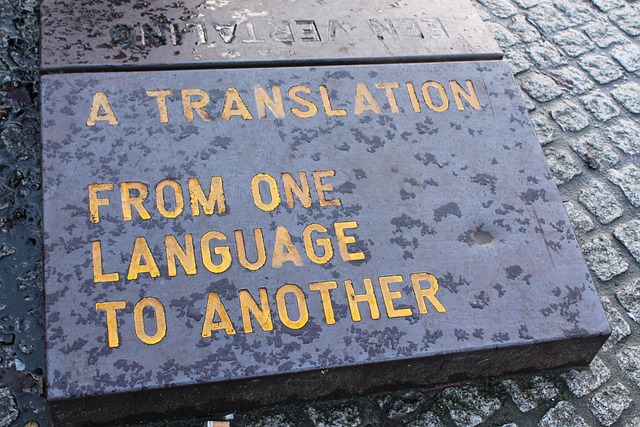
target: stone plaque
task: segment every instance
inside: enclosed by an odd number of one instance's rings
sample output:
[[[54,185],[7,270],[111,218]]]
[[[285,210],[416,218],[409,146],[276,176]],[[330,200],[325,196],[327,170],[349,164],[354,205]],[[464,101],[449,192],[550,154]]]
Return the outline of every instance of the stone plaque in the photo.
[[[332,64],[386,62],[413,62],[502,58],[499,48],[467,0],[405,0],[397,2],[374,0],[343,1],[339,0],[295,1],[285,0],[255,1],[199,0],[142,2],[137,0],[80,1],[72,0],[42,0],[42,68],[43,72],[109,68],[128,69],[173,68],[287,63],[310,64]]]
[[[340,396],[392,387],[443,384],[474,378],[587,363],[609,335],[609,327],[557,191],[507,64],[497,61],[227,70],[207,70],[45,75],[42,80],[43,175],[48,395],[55,418],[62,423],[106,422],[169,417],[187,410],[191,416],[250,405]]]

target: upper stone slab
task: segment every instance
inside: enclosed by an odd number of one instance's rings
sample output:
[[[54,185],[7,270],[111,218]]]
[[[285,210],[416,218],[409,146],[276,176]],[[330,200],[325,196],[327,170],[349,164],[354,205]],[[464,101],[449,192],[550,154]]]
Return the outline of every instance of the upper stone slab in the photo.
[[[42,0],[42,19],[41,70],[45,72],[110,69],[148,69],[222,67],[232,64],[249,66],[279,63],[294,64],[347,64],[392,62],[427,62],[461,60],[501,59],[501,51],[468,0],[406,0],[393,2],[380,0],[253,1],[201,0],[170,1],[114,0],[97,1],[57,0]]]

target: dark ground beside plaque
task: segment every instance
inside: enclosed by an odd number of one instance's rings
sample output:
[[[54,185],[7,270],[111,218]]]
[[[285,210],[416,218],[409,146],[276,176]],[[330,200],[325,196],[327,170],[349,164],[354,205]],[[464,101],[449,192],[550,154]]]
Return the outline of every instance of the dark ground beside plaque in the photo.
[[[42,0],[42,53],[41,69],[45,72],[78,70],[184,68],[287,64],[329,64],[488,59],[501,59],[501,51],[469,2],[458,0],[418,0],[391,2],[378,0],[266,1],[215,1],[189,0],[178,2],[165,0],[149,2],[133,0],[84,1],[70,0]]]
[[[432,385],[478,377],[587,363],[607,337],[610,329],[507,65],[499,62],[335,67],[52,75],[43,77],[42,113],[48,394],[55,415],[63,422],[110,421],[143,414],[160,418],[188,409],[193,416],[230,407],[333,396],[400,386]],[[256,265],[254,229],[262,230],[266,263]],[[204,198],[221,180],[224,192],[206,215]],[[348,291],[363,295],[370,284],[375,303],[349,304]],[[303,186],[304,176],[309,184],[309,201],[283,189]],[[248,249],[246,259],[240,259],[236,229],[242,231]],[[269,303],[259,320],[241,309],[259,311],[261,297]],[[279,199],[267,196],[270,183],[278,189]],[[195,267],[188,262],[192,238]],[[149,191],[142,208],[137,195]],[[261,195],[252,198],[252,179]],[[230,248],[208,256],[209,248]],[[175,275],[167,265],[177,263]]]

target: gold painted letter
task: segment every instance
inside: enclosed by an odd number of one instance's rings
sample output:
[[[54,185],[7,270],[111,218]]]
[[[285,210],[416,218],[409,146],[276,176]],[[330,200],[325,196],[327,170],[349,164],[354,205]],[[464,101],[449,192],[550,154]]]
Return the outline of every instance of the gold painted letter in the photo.
[[[157,103],[159,115],[160,122],[165,123],[169,121],[168,117],[168,113],[166,101],[166,97],[173,94],[173,90],[147,90],[146,93],[148,96],[157,98]]]
[[[361,317],[358,305],[359,303],[364,302],[368,303],[372,319],[375,320],[379,318],[380,314],[372,283],[370,278],[364,278],[363,280],[365,288],[365,294],[355,294],[352,281],[348,279],[344,281],[347,297],[353,321],[360,321]]]
[[[200,216],[200,206],[202,206],[203,210],[206,215],[210,215],[214,213],[216,204],[218,208],[217,212],[223,215],[226,211],[226,204],[223,186],[222,177],[218,176],[213,176],[211,180],[208,198],[207,196],[206,198],[197,178],[189,178],[188,183],[190,198],[190,203],[193,216]]]
[[[224,330],[229,335],[235,335],[236,331],[220,298],[218,293],[209,293],[208,298],[201,336],[205,338],[211,337],[214,330]],[[216,322],[215,319],[216,313],[221,321]]]
[[[141,218],[146,220],[150,219],[150,215],[143,205],[144,200],[148,197],[148,190],[146,185],[140,182],[120,182],[121,192],[122,213],[125,221],[129,221],[132,220],[132,214],[131,205],[135,208]],[[133,196],[131,194],[131,190],[135,190],[139,193]]]
[[[150,345],[156,344],[159,342],[165,337],[167,329],[165,313],[165,309],[160,301],[150,296],[139,301],[134,308],[134,323],[136,335],[143,343]],[[156,325],[155,332],[152,336],[147,334],[145,328],[145,321],[144,310],[146,307],[153,309]]]
[[[104,92],[96,92],[93,98],[93,100],[89,115],[86,122],[86,125],[91,127],[96,125],[96,121],[107,121],[111,125],[118,125],[118,121]],[[102,109],[103,114],[99,114]]]
[[[254,204],[263,211],[267,212],[275,210],[281,202],[279,191],[276,181],[271,175],[264,173],[259,173],[254,176],[251,181],[251,188]],[[270,202],[265,204],[260,189],[260,182],[266,182],[270,195]]]
[[[107,323],[107,330],[108,346],[112,348],[119,346],[119,340],[117,318],[117,310],[123,309],[127,306],[125,301],[114,301],[110,302],[99,302],[95,304],[96,311],[105,311]]]
[[[380,286],[388,317],[391,318],[411,316],[412,312],[410,308],[397,309],[394,307],[393,300],[403,297],[400,291],[391,291],[389,288],[389,284],[394,283],[403,283],[403,278],[399,275],[394,276],[383,276],[379,277]]]
[[[101,249],[101,245],[100,241],[92,241],[92,251],[93,271],[94,281],[95,283],[106,282],[117,282],[119,279],[119,273],[103,273],[102,253]]]
[[[446,312],[446,310],[435,295],[439,288],[437,280],[433,275],[426,273],[415,273],[410,275],[410,280],[411,280],[417,303],[420,314],[427,314],[428,311],[425,300],[429,300],[438,312]],[[421,288],[420,283],[422,281],[429,281],[430,287],[426,289]]]
[[[260,303],[261,307],[259,307],[251,295],[248,290],[239,290],[238,294],[242,316],[244,332],[250,334],[253,330],[250,313],[252,313],[258,322],[261,328],[265,331],[269,331],[273,330],[273,327],[267,292],[266,288],[259,288]]]
[[[201,89],[182,89],[181,93],[182,95],[183,110],[185,118],[189,122],[194,122],[194,116],[193,112],[196,111],[201,118],[205,121],[212,121],[211,115],[203,108],[209,103],[210,99],[208,93]],[[198,96],[201,98],[197,101],[193,101],[190,96]]]
[[[113,191],[113,184],[109,183],[104,183],[102,184],[89,184],[88,189],[89,208],[90,212],[90,218],[91,222],[95,223],[99,223],[99,206],[104,206],[109,205],[110,201],[108,198],[102,198],[98,197],[97,192],[100,191]]]
[[[279,317],[283,324],[287,327],[294,330],[301,329],[308,321],[309,317],[307,304],[305,296],[302,290],[298,286],[291,284],[286,284],[278,289],[276,296]],[[292,320],[289,315],[286,302],[286,295],[289,293],[293,294],[295,298],[297,306],[297,310],[299,314],[298,319]]]
[[[362,252],[349,252],[348,245],[355,243],[357,239],[353,236],[345,235],[344,232],[345,229],[355,229],[359,226],[356,221],[350,221],[346,222],[336,222],[334,225],[335,230],[342,261],[351,261],[364,260],[366,255]]]

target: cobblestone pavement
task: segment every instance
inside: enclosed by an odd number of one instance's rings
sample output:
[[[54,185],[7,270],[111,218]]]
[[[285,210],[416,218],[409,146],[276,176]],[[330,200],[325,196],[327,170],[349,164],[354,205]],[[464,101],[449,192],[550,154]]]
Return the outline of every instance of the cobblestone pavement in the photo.
[[[269,407],[245,413],[213,414],[211,419],[232,420],[232,425],[253,426],[545,426],[640,426],[640,282],[640,161],[640,2],[618,0],[479,0],[474,5],[500,44],[522,90],[549,163],[593,275],[613,329],[613,335],[588,369],[477,382],[439,390],[406,390],[337,401]],[[33,427],[50,425],[41,393],[44,363],[43,344],[41,250],[37,45],[38,0],[0,0],[0,231],[0,427],[17,426]],[[153,425],[202,426],[205,419]]]

